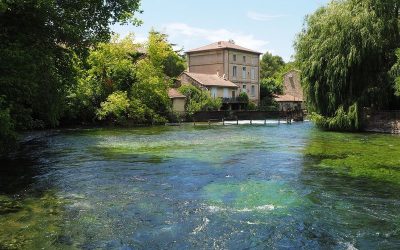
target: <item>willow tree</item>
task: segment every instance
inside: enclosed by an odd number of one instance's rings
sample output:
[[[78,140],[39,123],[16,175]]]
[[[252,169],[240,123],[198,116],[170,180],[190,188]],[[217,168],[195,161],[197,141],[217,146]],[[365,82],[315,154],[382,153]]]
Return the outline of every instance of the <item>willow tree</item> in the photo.
[[[310,111],[315,112],[319,125],[326,128],[344,130],[356,130],[360,128],[359,117],[359,107],[385,107],[393,93],[392,85],[388,72],[395,62],[395,51],[399,41],[398,18],[399,0],[347,0],[345,1],[333,1],[325,7],[320,8],[313,14],[306,18],[305,26],[295,42],[296,54],[296,61],[301,65],[303,85]]]

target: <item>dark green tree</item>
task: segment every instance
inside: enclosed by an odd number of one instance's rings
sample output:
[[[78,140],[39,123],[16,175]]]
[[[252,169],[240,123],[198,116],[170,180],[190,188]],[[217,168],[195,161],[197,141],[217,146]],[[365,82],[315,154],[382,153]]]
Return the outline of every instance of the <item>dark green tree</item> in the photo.
[[[133,15],[139,10],[139,0],[102,0],[82,1],[74,0],[70,1],[64,0],[1,0],[0,7],[0,92],[6,107],[8,107],[11,119],[16,129],[27,129],[57,125],[65,107],[65,97],[68,88],[76,83],[76,72],[73,62],[74,55],[84,56],[89,47],[94,47],[99,41],[108,41],[110,37],[110,25],[119,22],[123,23],[132,22],[139,25],[139,21]]]
[[[387,107],[389,99],[393,96],[393,90],[392,83],[388,76],[388,72],[395,62],[395,50],[399,43],[398,17],[399,13],[399,0],[347,0],[345,1],[334,1],[307,17],[304,29],[299,35],[295,44],[296,52],[296,60],[301,67],[304,90],[307,96],[308,108],[317,115],[320,125],[329,129],[350,130],[356,130],[360,128],[359,117],[359,107]]]

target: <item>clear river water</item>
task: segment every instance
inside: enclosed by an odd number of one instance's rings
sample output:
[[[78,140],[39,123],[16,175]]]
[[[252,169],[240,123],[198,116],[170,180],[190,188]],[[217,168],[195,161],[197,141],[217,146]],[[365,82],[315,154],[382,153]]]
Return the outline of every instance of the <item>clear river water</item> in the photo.
[[[12,160],[2,161],[0,169],[0,249],[384,249],[400,249],[400,137],[391,135],[338,133],[320,131],[308,122],[289,125],[197,126],[135,128],[125,129],[84,129],[40,132],[25,134],[24,145]]]

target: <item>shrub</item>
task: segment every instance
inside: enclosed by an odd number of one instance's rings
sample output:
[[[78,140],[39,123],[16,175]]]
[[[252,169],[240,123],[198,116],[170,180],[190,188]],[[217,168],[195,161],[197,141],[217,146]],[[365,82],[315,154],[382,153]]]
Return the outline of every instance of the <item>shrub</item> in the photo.
[[[111,119],[112,120],[118,122],[116,123],[120,123],[126,120],[128,112],[130,106],[130,102],[126,92],[121,91],[117,91],[108,96],[106,101],[101,103],[101,108],[98,109],[96,113],[99,120]]]
[[[10,115],[10,111],[9,107],[5,104],[4,98],[0,97],[0,157],[5,155],[15,148],[17,139],[17,135],[14,129],[14,123]]]
[[[238,99],[241,101],[246,102],[244,103],[249,103],[249,98],[246,92],[241,92],[239,95]]]
[[[179,91],[187,97],[186,110],[189,115],[191,115],[199,111],[204,110],[211,110],[211,111],[220,109],[222,105],[222,101],[221,98],[212,98],[209,92],[207,91],[203,91],[196,87],[192,85],[188,84],[183,84],[179,89]]]
[[[349,107],[348,111],[346,112],[343,106],[340,106],[333,117],[325,117],[314,112],[310,116],[311,120],[315,122],[317,126],[323,129],[335,131],[358,131],[361,127],[359,115],[358,104],[356,103]]]
[[[250,101],[247,105],[247,110],[253,111],[257,110],[257,106],[254,102]]]

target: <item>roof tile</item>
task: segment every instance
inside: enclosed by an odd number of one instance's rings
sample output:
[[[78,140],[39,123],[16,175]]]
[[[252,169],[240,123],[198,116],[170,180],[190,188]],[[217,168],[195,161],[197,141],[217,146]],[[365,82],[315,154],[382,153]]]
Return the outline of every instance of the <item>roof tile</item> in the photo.
[[[227,41],[220,41],[211,44],[194,49],[188,51],[185,53],[190,53],[204,51],[212,50],[225,49],[232,49],[258,54],[262,54],[262,53],[249,49],[243,47],[235,44],[231,42]]]
[[[223,87],[238,88],[238,86],[232,82],[221,77],[215,74],[205,74],[186,72],[186,71],[182,73],[185,74],[196,81],[200,84],[206,87],[215,86]]]
[[[169,98],[186,98],[186,96],[181,93],[176,89],[172,88],[171,87],[168,91],[168,94]]]

